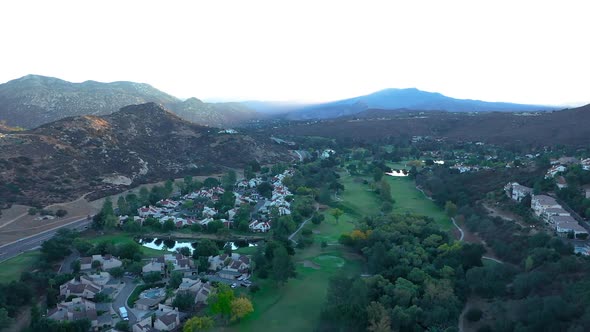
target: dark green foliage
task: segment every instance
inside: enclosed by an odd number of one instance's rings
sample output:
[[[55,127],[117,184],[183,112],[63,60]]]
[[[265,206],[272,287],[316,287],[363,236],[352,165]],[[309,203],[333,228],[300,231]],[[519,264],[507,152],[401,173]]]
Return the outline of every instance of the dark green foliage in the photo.
[[[194,304],[194,300],[195,298],[194,294],[188,293],[178,293],[174,300],[173,301],[172,305],[173,307],[177,307],[180,311],[185,311],[185,312],[190,310]]]
[[[483,312],[478,308],[472,308],[468,310],[465,317],[470,321],[473,322],[479,321],[481,318],[483,314]]]
[[[150,273],[145,273],[142,278],[146,284],[152,284],[162,280],[162,276],[161,276],[160,272],[148,272]]]

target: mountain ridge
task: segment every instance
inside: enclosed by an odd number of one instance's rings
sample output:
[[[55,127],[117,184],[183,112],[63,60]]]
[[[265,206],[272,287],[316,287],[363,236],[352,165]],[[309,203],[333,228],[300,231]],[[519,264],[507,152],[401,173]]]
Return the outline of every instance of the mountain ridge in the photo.
[[[6,121],[6,125],[31,128],[70,116],[83,115],[106,115],[117,111],[124,106],[149,102],[155,102],[162,105],[190,121],[204,125],[219,127],[231,126],[243,121],[247,121],[256,116],[256,112],[238,104],[233,103],[195,103],[193,99],[182,100],[159,90],[148,84],[128,81],[119,81],[106,83],[89,80],[79,83],[73,83],[58,78],[31,74],[0,84],[0,120]]]
[[[117,112],[103,116],[87,115],[70,117],[51,122],[30,130],[6,134],[0,138],[0,203],[15,203],[39,205],[70,200],[88,192],[93,192],[92,197],[98,197],[125,190],[128,185],[136,185],[189,175],[212,174],[228,168],[242,167],[255,160],[264,163],[292,160],[286,148],[273,143],[266,133],[250,133],[222,134],[218,129],[191,123],[155,103],[126,106]],[[126,184],[112,182],[112,178],[125,179]]]

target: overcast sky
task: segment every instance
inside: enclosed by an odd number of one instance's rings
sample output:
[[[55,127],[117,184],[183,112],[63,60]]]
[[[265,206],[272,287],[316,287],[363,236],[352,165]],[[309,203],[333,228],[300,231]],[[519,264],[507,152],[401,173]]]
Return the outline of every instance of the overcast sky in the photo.
[[[413,87],[442,93],[452,97],[539,104],[572,105],[590,103],[590,50],[587,1],[473,1],[412,1],[255,1],[251,0],[229,1],[104,1],[34,1],[0,1],[0,83],[29,74],[52,76],[75,82],[90,80],[107,82],[121,80],[143,82],[181,98],[194,96],[206,100],[279,100],[324,101],[366,94],[380,89]]]

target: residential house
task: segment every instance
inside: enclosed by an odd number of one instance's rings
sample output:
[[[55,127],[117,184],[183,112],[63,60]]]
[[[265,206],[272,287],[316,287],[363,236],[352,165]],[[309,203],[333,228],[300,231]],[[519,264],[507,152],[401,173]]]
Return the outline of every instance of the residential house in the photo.
[[[569,234],[573,233],[574,237],[577,238],[583,235],[585,239],[588,235],[588,234],[587,230],[581,226],[576,222],[564,222],[560,223],[557,223],[556,230],[559,235],[563,236],[567,236],[567,234]]]
[[[590,158],[586,158],[588,159],[585,159],[581,161],[581,165],[583,170],[590,171]]]
[[[138,213],[139,217],[144,218],[152,217],[155,218],[159,218],[163,216],[164,212],[161,208],[150,206],[148,207],[142,207],[138,209]]]
[[[56,308],[47,311],[47,318],[60,321],[72,321],[84,319],[88,319],[91,323],[91,325],[95,330],[98,326],[98,317],[95,303],[82,298],[75,298],[68,302],[62,302],[58,304]]]
[[[533,193],[533,189],[529,188],[530,187],[523,186],[516,182],[512,182],[512,183],[509,182],[504,188],[505,191],[508,197],[515,201],[519,202],[525,197],[532,194]]]
[[[212,285],[208,283],[204,283],[201,287],[196,294],[195,301],[195,303],[206,303],[207,300],[213,291],[213,289]]]
[[[545,176],[546,179],[552,178],[556,175],[561,172],[565,172],[567,169],[568,168],[562,165],[554,165],[556,166],[552,166],[547,172]]]
[[[262,233],[269,231],[271,228],[271,226],[269,222],[258,221],[256,220],[249,224],[249,229],[253,232],[264,232]]]
[[[109,282],[111,280],[111,276],[110,273],[106,272],[96,272],[98,273],[93,273],[81,276],[80,279],[81,282],[96,285],[102,287],[106,286]]]
[[[207,218],[212,218],[218,214],[218,212],[216,209],[205,206],[202,213],[203,213],[203,216]]]
[[[564,216],[562,215],[555,215],[548,218],[549,222],[555,226],[557,229],[557,225],[561,224],[576,223],[577,225],[577,221],[569,214]]]
[[[60,286],[60,295],[65,298],[72,296],[80,297],[87,299],[92,299],[101,291],[102,287],[93,283],[93,282],[88,279],[81,278],[79,282],[75,278],[61,285]]]
[[[549,196],[543,195],[533,195],[531,201],[531,207],[536,215],[540,217],[546,209],[551,208],[561,208],[561,204],[560,206],[555,199]]]
[[[162,299],[160,298],[140,298],[142,299],[138,299],[135,303],[135,307],[139,310],[147,311],[151,310],[155,310]]]
[[[180,202],[168,199],[164,199],[157,202],[157,204],[163,207],[173,209],[177,208],[180,204]]]
[[[553,217],[560,216],[566,217],[569,216],[571,217],[570,213],[565,210],[561,207],[557,207],[559,208],[546,208],[542,214],[542,218],[547,222],[552,223],[554,223]]]
[[[166,273],[165,272],[165,268],[166,266],[164,261],[162,260],[156,259],[152,259],[151,261],[142,267],[142,271],[144,274],[152,272],[158,272],[162,274]]]
[[[80,269],[83,270],[90,270],[92,267],[92,257],[81,257],[80,260]]]
[[[155,329],[152,325],[152,319],[151,315],[146,317],[137,323],[133,325],[132,330],[134,332],[159,332],[159,330]]]
[[[173,271],[181,271],[188,270],[192,269],[193,265],[192,259],[183,255],[178,253],[179,254],[167,254],[162,257],[167,264],[168,262],[172,263],[173,269]]]
[[[182,278],[182,283],[178,286],[178,291],[183,292],[187,292],[196,293],[199,291],[203,284],[200,279]]]
[[[105,255],[93,255],[91,259],[92,259],[92,262],[96,261],[100,262],[101,268],[104,270],[108,270],[116,267],[120,267],[122,266],[122,262],[118,259],[109,254]]]
[[[562,157],[558,159],[558,162],[563,165],[571,165],[580,163],[580,161],[578,158],[572,157]]]
[[[555,178],[556,180],[556,184],[559,189],[567,188],[568,186],[566,179],[562,176],[560,175]]]

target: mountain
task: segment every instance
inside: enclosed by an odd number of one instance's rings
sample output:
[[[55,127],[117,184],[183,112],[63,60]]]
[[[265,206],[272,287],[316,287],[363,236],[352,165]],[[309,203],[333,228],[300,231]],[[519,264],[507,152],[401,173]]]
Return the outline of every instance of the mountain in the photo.
[[[0,120],[5,120],[7,125],[27,128],[31,128],[70,116],[91,115],[103,115],[115,112],[124,106],[149,102],[154,102],[172,110],[187,120],[204,125],[225,127],[254,118],[255,112],[235,103],[204,103],[195,98],[184,101],[163,92],[147,84],[131,82],[121,82],[103,83],[92,81],[73,83],[56,78],[34,75],[28,75],[0,85]]]
[[[127,186],[179,177],[187,175],[208,174],[230,167],[241,167],[254,160],[264,163],[291,160],[285,148],[276,144],[263,134],[220,134],[218,129],[192,124],[154,103],[126,106],[119,111],[105,116],[87,115],[67,118],[43,125],[35,129],[7,134],[0,138],[0,200],[30,204],[41,204],[66,201],[92,191],[95,198],[110,193],[124,190]]]
[[[555,109],[547,106],[516,104],[512,103],[490,102],[466,99],[457,99],[445,96],[439,93],[427,92],[412,88],[409,89],[387,89],[363,96],[332,102],[307,106],[288,114],[287,118],[292,120],[321,119],[333,118],[355,114],[370,109],[395,110],[395,109],[432,110],[456,112],[483,112],[498,111],[502,112],[525,111],[546,111]]]
[[[358,141],[371,142],[387,140],[408,140],[413,136],[427,136],[455,141],[478,141],[502,145],[518,145],[528,147],[535,146],[539,147],[560,145],[586,147],[590,136],[590,127],[584,124],[590,123],[590,104],[582,107],[549,112],[527,113],[495,112],[475,113],[453,113],[441,111],[389,110],[367,110],[351,116],[332,119],[293,122],[288,125],[277,127],[269,131],[275,135],[290,136],[317,136],[337,139],[343,142]]]
[[[171,110],[186,120],[196,123],[217,127],[229,127],[239,125],[247,121],[261,117],[257,112],[246,107],[243,104],[234,102],[218,103],[206,103],[196,98],[191,98],[171,105]]]

